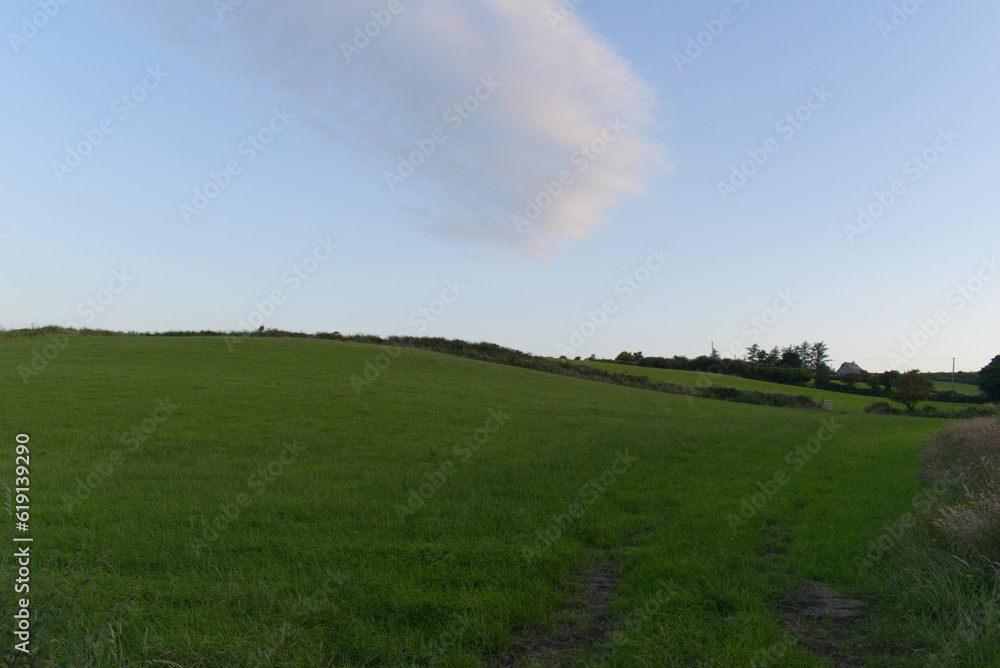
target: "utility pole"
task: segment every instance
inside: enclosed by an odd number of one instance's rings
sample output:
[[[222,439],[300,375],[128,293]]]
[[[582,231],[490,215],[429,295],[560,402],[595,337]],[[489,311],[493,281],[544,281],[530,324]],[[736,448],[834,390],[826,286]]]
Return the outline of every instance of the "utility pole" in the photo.
[[[956,358],[953,357],[952,383],[952,395],[956,394],[955,393],[955,378]]]

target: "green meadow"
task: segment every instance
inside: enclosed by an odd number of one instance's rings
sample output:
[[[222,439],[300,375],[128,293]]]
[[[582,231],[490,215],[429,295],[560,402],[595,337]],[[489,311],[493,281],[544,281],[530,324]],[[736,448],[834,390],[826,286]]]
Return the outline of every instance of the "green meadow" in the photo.
[[[916,478],[922,443],[946,421],[862,413],[871,397],[835,395],[835,412],[761,407],[628,388],[421,351],[333,341],[251,337],[229,348],[222,337],[108,337],[80,335],[26,383],[18,373],[47,339],[0,339],[0,435],[5,441],[0,477],[13,486],[15,435],[30,436],[32,576],[39,580],[47,559],[54,575],[66,572],[83,545],[70,585],[111,555],[73,599],[36,626],[37,665],[56,665],[70,657],[97,666],[466,666],[527,665],[662,666],[924,666],[932,657],[948,666],[956,656],[909,620],[881,574],[895,566],[892,552],[866,567],[862,557],[927,489]],[[864,614],[850,622],[811,616],[804,602],[819,585],[864,603]],[[697,374],[632,368],[660,379],[695,383]],[[779,386],[725,378],[739,387]],[[968,654],[964,665],[994,665]],[[9,545],[2,566],[13,569]]]
[[[971,396],[978,396],[983,393],[978,386],[966,383],[955,382],[954,385],[954,390],[957,394]],[[934,381],[934,390],[940,392],[950,392],[953,388],[953,384],[948,381]]]
[[[605,371],[646,376],[656,381],[668,381],[697,387],[707,385],[727,387],[764,392],[807,396],[818,401],[825,399],[833,400],[833,411],[838,412],[851,412],[862,411],[867,407],[878,402],[886,402],[898,409],[905,409],[904,405],[884,398],[850,394],[841,392],[819,390],[809,386],[800,386],[786,385],[733,376],[672,369],[664,369],[600,362],[583,362],[588,365]],[[928,405],[943,410],[952,410],[960,406],[943,402],[926,401],[919,404],[923,406]],[[939,389],[935,383],[935,389]]]

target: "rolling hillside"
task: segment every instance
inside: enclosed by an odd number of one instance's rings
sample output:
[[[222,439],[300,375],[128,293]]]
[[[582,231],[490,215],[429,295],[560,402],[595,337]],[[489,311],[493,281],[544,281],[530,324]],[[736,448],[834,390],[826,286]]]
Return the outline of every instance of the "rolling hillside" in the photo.
[[[862,411],[868,406],[874,403],[887,400],[883,398],[819,390],[812,387],[787,385],[718,374],[704,374],[699,372],[679,370],[654,368],[598,362],[581,362],[584,364],[610,372],[627,373],[645,376],[658,381],[668,381],[690,385],[695,387],[708,384],[720,387],[730,387],[761,392],[808,396],[816,400],[831,399],[834,403],[834,412],[853,412]],[[921,405],[930,405],[943,410],[954,410],[957,405],[943,402],[921,402]],[[906,409],[903,405],[890,400],[890,404],[899,409]]]
[[[0,339],[0,432],[13,450],[15,434],[30,435],[34,573],[53,555],[53,571],[63,572],[84,543],[79,569],[90,569],[108,551],[113,555],[83,590],[56,651],[66,651],[139,588],[88,655],[94,665],[130,665],[159,660],[185,666],[521,665],[562,655],[569,665],[744,665],[821,666],[832,650],[797,637],[781,602],[813,581],[868,600],[873,610],[891,605],[891,592],[880,591],[877,569],[858,570],[858,559],[922,489],[914,477],[921,443],[942,421],[758,407],[626,388],[425,352],[330,341],[250,338],[229,350],[223,339],[79,336],[25,384],[17,373],[46,339]],[[850,654],[883,666],[898,637],[893,618],[863,623],[841,639]],[[10,483],[14,455],[0,473]],[[553,642],[568,627],[570,643]]]

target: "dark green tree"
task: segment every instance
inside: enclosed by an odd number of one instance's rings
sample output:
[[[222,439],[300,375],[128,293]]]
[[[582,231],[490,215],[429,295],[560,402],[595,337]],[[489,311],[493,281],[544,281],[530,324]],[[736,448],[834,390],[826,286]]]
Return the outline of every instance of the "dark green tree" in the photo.
[[[900,375],[895,381],[891,398],[905,405],[911,413],[918,402],[927,400],[933,392],[933,381],[918,370],[912,370]]]
[[[802,361],[798,353],[793,350],[785,350],[782,354],[781,358],[778,364],[778,366],[790,368],[799,368],[803,366]]]
[[[850,372],[845,374],[841,377],[841,381],[845,384],[850,388],[859,383],[862,382],[862,377],[860,373],[854,372]]]
[[[989,401],[995,402],[1000,401],[1000,355],[998,355],[987,365],[979,371],[979,378],[978,385]]]
[[[825,342],[818,342],[811,345],[811,360],[814,368],[818,369],[820,365],[826,365],[830,360],[829,350]]]
[[[810,369],[814,369],[815,367],[812,357],[812,345],[808,341],[804,341],[796,347],[795,351],[799,356],[802,362],[802,365]]]
[[[634,360],[632,353],[627,352],[623,350],[615,359],[616,362],[630,362]]]
[[[766,355],[764,359],[763,366],[776,366],[781,358],[781,352],[777,346],[774,346]]]
[[[890,371],[887,371],[880,375],[880,384],[883,396],[890,397],[895,383],[901,374],[899,371],[894,370]]]
[[[817,368],[815,372],[815,382],[814,384],[817,389],[824,389],[830,387],[832,378],[832,369],[822,362]]]
[[[880,374],[876,373],[872,373],[866,372],[862,376],[865,383],[871,388],[877,392],[879,391],[880,383]]]

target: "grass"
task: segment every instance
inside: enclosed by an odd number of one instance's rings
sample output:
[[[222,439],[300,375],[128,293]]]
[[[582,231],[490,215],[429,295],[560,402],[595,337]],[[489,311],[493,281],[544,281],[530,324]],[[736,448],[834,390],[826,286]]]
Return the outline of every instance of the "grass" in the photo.
[[[333,341],[249,338],[229,353],[223,339],[79,336],[26,385],[16,372],[41,344],[30,337],[0,341],[0,435],[31,434],[33,534],[39,561],[55,554],[53,569],[65,569],[82,543],[91,546],[78,567],[88,572],[108,550],[113,556],[78,597],[77,633],[92,631],[139,587],[96,644],[107,649],[89,658],[94,665],[135,665],[164,660],[186,666],[318,666],[419,665],[473,666],[510,648],[514,637],[558,624],[561,606],[574,595],[574,577],[597,553],[615,562],[619,579],[609,608],[617,632],[575,658],[609,666],[751,665],[822,666],[817,650],[790,638],[774,610],[805,579],[819,580],[890,609],[896,592],[856,561],[924,488],[916,479],[921,442],[946,423],[940,420],[760,407],[646,391],[431,353]],[[864,630],[903,642],[902,658],[875,652],[866,665],[925,665],[912,652],[935,644],[900,617]],[[820,421],[833,418],[837,435],[823,443]],[[350,381],[368,370],[373,382],[358,393]],[[788,478],[779,489],[768,486],[779,472]]]
[[[1000,424],[995,417],[957,423],[928,439],[922,455],[921,477],[931,484],[927,510],[918,517],[913,530],[897,538],[894,553],[875,567],[887,584],[901,593],[893,603],[896,611],[909,617],[915,634],[936,639],[937,651],[927,653],[933,665],[1000,665],[1000,478]]]
[[[983,393],[978,386],[965,383],[955,382],[954,387],[956,394],[970,396],[978,396]],[[934,381],[934,390],[940,392],[952,392],[952,383],[947,381]]]
[[[862,411],[873,403],[887,400],[883,398],[820,390],[807,386],[786,385],[726,375],[699,373],[701,372],[623,365],[599,362],[581,362],[589,366],[611,372],[616,371],[645,376],[657,381],[666,381],[697,386],[709,385],[770,393],[779,393],[791,395],[805,395],[815,400],[832,399],[835,412],[841,413]],[[942,410],[953,410],[958,406],[949,403],[928,401],[921,402],[920,406],[933,406]],[[889,402],[893,407],[905,409],[904,405],[893,401]]]

